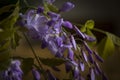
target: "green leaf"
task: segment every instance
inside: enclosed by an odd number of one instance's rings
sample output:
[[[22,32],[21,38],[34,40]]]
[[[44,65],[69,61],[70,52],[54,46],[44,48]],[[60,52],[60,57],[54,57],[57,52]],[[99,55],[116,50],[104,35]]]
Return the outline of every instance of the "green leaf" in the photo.
[[[92,29],[93,29],[95,24],[93,20],[88,20],[87,22],[86,20],[85,27],[85,28]]]
[[[53,12],[57,12],[56,13],[58,12],[58,8],[55,6],[51,4],[47,4],[48,9]]]
[[[3,40],[7,40],[13,36],[14,32],[13,30],[7,30],[0,32],[0,44]]]
[[[109,32],[105,33],[108,35],[115,45],[119,46],[120,48],[120,37],[117,36],[111,33],[107,33]]]
[[[110,36],[108,36],[103,39],[101,41],[98,45],[97,49],[99,54],[105,59],[106,58],[112,54],[114,53],[115,49],[115,47],[112,40],[111,40]]]
[[[83,25],[80,29],[81,32],[86,32],[86,26]]]
[[[10,41],[9,40],[2,42],[0,45],[0,51],[2,51],[10,48]]]
[[[26,74],[31,70],[34,63],[34,62],[33,58],[25,58],[24,60],[23,58],[22,65],[22,69],[24,73],[25,74]]]
[[[12,13],[10,14],[11,15],[1,21],[0,23],[0,27],[4,28],[5,29],[12,29],[14,25],[15,24],[17,19],[18,19],[19,15],[19,4],[18,6],[19,3],[19,2],[15,5],[14,6]]]
[[[57,13],[58,13],[58,8],[55,6],[51,4],[49,4],[45,2],[44,1],[44,5],[45,13],[49,11],[51,11]]]
[[[0,71],[8,69],[9,66],[11,62],[11,59],[6,59],[8,60],[0,61]]]
[[[64,59],[56,58],[43,58],[39,57],[40,61],[45,65],[53,67],[54,66],[58,66],[66,62]]]

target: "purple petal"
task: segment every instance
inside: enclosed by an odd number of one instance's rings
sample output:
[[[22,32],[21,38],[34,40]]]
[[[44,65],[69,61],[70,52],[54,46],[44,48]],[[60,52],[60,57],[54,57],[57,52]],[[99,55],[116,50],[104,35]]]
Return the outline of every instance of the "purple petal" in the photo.
[[[61,37],[56,37],[56,41],[58,46],[61,46],[63,42],[63,41]]]
[[[75,50],[77,50],[75,38],[74,40],[74,36],[71,35],[71,41],[73,46]]]
[[[73,25],[74,29],[79,36],[83,39],[85,39],[85,37],[83,33],[74,25],[74,27]]]
[[[33,68],[32,70],[32,74],[33,74],[35,80],[40,80],[40,74],[37,70]]]
[[[47,47],[48,45],[48,43],[44,40],[40,41],[42,42],[41,45],[42,50],[43,49]]]
[[[104,60],[99,56],[97,52],[94,52],[94,54],[97,60],[101,61],[99,62],[104,62]]]
[[[88,52],[88,53],[92,54],[93,52],[85,41],[83,42],[85,47]]]
[[[95,80],[95,76],[94,69],[92,67],[90,70],[90,77],[91,79],[89,80]]]
[[[75,59],[74,58],[74,53],[72,49],[70,48],[68,48],[68,56],[67,57],[71,60]]]
[[[55,21],[59,19],[60,17],[60,15],[56,13],[52,12],[48,12],[47,14],[49,15],[51,19]]]
[[[72,24],[68,21],[64,21],[62,25],[67,28],[72,29],[73,28]]]
[[[94,62],[93,58],[91,54],[90,55],[89,53],[88,58],[91,63],[95,63]]]
[[[65,12],[69,11],[73,8],[74,8],[75,5],[74,4],[70,2],[65,2],[67,3],[64,3],[60,9],[60,12]]]
[[[98,63],[95,62],[95,68],[98,74],[102,74],[102,72],[98,64]]]
[[[56,80],[56,77],[48,70],[47,69],[48,79],[49,80]]]
[[[74,77],[75,79],[79,77],[79,71],[78,67],[75,67],[74,72]]]
[[[81,49],[82,56],[83,56],[85,61],[87,62],[88,61],[86,53],[85,54],[84,50]]]
[[[68,62],[65,63],[65,68],[67,73],[71,71],[69,70],[72,70],[72,65]]]
[[[86,35],[87,34],[83,34],[85,35],[85,38],[86,40],[92,42],[97,40],[94,38],[94,37]]]
[[[83,71],[85,70],[85,66],[83,62],[80,62],[80,66],[82,72]]]
[[[37,11],[38,15],[39,13],[43,13],[44,9],[43,7],[38,7]]]
[[[53,26],[55,23],[55,21],[53,20],[51,20],[47,22],[48,27],[49,26]]]

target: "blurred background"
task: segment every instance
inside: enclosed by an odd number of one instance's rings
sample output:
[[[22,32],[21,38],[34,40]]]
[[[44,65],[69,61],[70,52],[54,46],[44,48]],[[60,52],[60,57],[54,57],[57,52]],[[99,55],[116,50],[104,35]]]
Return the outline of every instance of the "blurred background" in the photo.
[[[63,13],[64,20],[65,19],[74,22],[79,22],[77,23],[84,24],[87,20],[91,19],[95,21],[95,27],[108,31],[120,37],[120,21],[119,23],[120,15],[120,7],[119,0],[57,0],[55,1],[57,2],[53,3],[59,7],[66,1],[70,1],[74,3],[76,7],[69,12]],[[110,80],[120,80],[120,48],[116,47],[116,52],[112,55],[108,57],[102,65],[102,67],[109,79]],[[23,40],[19,41],[21,42],[20,46],[16,49],[15,54],[13,52],[13,55],[20,55],[25,57],[29,56],[33,57],[33,56],[30,49],[27,45],[29,45]],[[46,56],[50,57],[53,55],[50,55],[49,51],[40,49],[40,45],[36,45],[38,44],[37,42],[33,42],[33,45],[37,53],[39,53],[40,56]],[[40,6],[38,5],[42,4],[42,0],[28,0],[28,3],[31,5]],[[65,77],[58,74],[55,75],[58,75],[60,77]],[[25,79],[27,80],[27,78]],[[28,54],[25,54],[26,53]]]

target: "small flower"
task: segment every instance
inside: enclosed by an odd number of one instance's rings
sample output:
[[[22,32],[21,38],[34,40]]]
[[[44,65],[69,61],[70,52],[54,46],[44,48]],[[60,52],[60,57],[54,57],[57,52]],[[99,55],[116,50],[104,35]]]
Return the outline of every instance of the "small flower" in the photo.
[[[68,56],[67,56],[70,60],[74,60],[74,53],[72,49],[70,48],[68,48]]]
[[[45,71],[47,72],[48,80],[56,80],[56,78],[49,70]]]
[[[56,13],[52,12],[47,12],[47,15],[50,16],[51,19],[55,21],[59,19],[60,17],[60,15]]]
[[[74,25],[74,27],[73,25],[74,29],[79,36],[80,37],[83,39],[85,39],[85,37],[83,33]]]
[[[67,28],[72,29],[73,28],[72,24],[68,21],[64,21],[62,25]]]
[[[32,74],[33,74],[35,80],[40,80],[40,74],[37,70],[33,68],[32,70]]]
[[[43,7],[38,7],[37,11],[38,15],[39,13],[43,13],[44,9]]]
[[[74,4],[70,2],[65,2],[67,3],[64,3],[60,9],[60,12],[67,12],[71,10],[73,8],[74,8],[75,5]]]
[[[84,50],[81,49],[82,56],[83,56],[85,61],[87,62],[88,61],[87,56]]]
[[[73,35],[70,36],[71,42],[75,50],[77,50],[76,43],[76,42]]]
[[[74,73],[74,77],[75,79],[79,77],[79,72],[80,72],[78,67],[75,67],[74,71],[73,75]]]
[[[85,70],[85,66],[83,62],[80,62],[79,67],[80,65],[81,71],[83,71]]]
[[[95,76],[94,69],[92,68],[90,68],[90,77],[91,79],[89,80],[95,80]]]
[[[85,47],[88,52],[88,53],[92,54],[93,52],[85,41],[83,42]]]

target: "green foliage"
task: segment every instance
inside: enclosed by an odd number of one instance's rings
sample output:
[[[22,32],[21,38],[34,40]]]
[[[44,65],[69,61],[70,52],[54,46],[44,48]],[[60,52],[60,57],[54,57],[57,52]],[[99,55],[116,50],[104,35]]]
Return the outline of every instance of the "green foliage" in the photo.
[[[39,57],[40,61],[45,65],[52,67],[54,66],[58,66],[66,62],[66,60],[59,58],[43,58]]]
[[[0,61],[0,71],[2,71],[8,69],[8,67],[10,64],[11,60],[10,59],[6,59],[8,60]]]
[[[115,47],[113,42],[109,35],[106,35],[108,36],[101,40],[101,41],[98,45],[97,49],[99,54],[105,59],[106,58],[112,54],[114,53]]]
[[[106,34],[108,35],[115,45],[120,47],[120,38],[117,36],[113,34],[107,32]]]
[[[83,32],[86,32],[87,29],[93,29],[95,24],[96,23],[92,20],[87,20],[84,25],[81,25],[81,29],[79,29]]]
[[[24,74],[26,74],[31,70],[34,63],[34,59],[32,58],[24,58],[22,62],[22,69],[24,72]]]
[[[45,2],[44,3],[45,13],[49,11],[55,12],[58,13],[58,8],[55,6],[51,4],[49,4]]]

